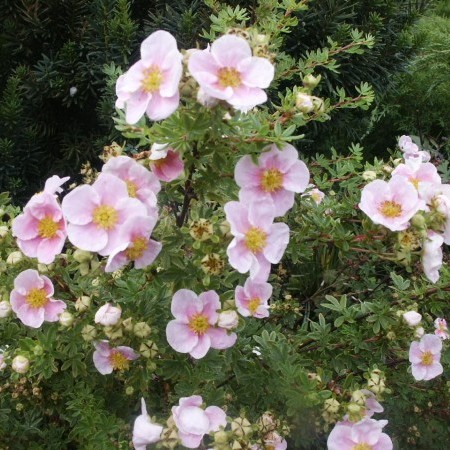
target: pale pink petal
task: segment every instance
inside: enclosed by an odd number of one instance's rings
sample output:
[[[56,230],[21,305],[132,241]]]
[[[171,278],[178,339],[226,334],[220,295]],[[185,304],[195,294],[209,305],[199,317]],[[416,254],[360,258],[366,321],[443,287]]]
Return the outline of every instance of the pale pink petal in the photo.
[[[267,238],[267,244],[263,251],[264,256],[266,257],[268,261],[274,264],[278,263],[282,257],[289,241],[289,228],[287,224],[283,223],[274,223],[269,234]]]
[[[33,288],[40,288],[38,289],[44,288],[45,282],[43,277],[41,277],[37,271],[32,269],[27,269],[19,274],[14,281],[14,286],[20,294],[25,295]]]
[[[207,315],[209,323],[213,325],[217,322],[218,318],[217,310],[221,309],[221,303],[218,294],[212,290],[204,292],[199,295],[199,299],[203,302],[203,309],[202,313]]]
[[[126,255],[124,251],[128,246],[126,242],[125,244],[115,250],[115,251],[111,252],[108,258],[107,263],[105,267],[105,272],[113,272],[128,264],[129,260]]]
[[[71,243],[75,246],[83,250],[96,252],[104,248],[108,242],[108,233],[104,229],[97,227],[93,222],[86,225],[77,225],[69,223],[67,227],[68,237]]]
[[[174,295],[172,299],[171,307],[171,311],[172,315],[176,318],[178,322],[186,323],[187,324],[192,316],[202,312],[203,304],[199,299],[197,295],[193,291],[186,289],[179,289]]]
[[[152,94],[149,94],[141,90],[139,90],[131,94],[130,98],[126,101],[126,113],[125,117],[128,124],[134,124],[139,121],[146,111],[149,104],[152,98]]]
[[[441,353],[443,344],[442,345],[442,340],[440,339],[436,336],[432,334],[425,334],[421,339],[419,343],[419,347],[421,351],[425,352],[428,351],[435,355],[435,354],[439,354]]]
[[[379,438],[377,443],[371,448],[374,450],[392,450],[393,448],[393,444],[391,439],[387,434],[383,433],[382,433]]]
[[[274,207],[272,203],[264,199],[259,200],[251,202],[248,208],[248,219],[251,225],[255,227],[259,228],[267,232],[270,230],[275,216],[274,211]]]
[[[198,50],[191,54],[188,61],[188,65],[189,71],[192,75],[201,85],[205,84],[214,84],[217,80],[217,73],[221,66],[217,63],[210,51],[207,49],[205,50]]]
[[[227,330],[220,328],[210,328],[207,332],[211,342],[211,347],[215,349],[226,349],[234,345],[237,339],[236,333],[232,333],[228,334]]]
[[[226,421],[226,413],[220,408],[216,406],[210,406],[205,409],[205,413],[209,420],[209,432],[213,431],[214,432],[218,431],[220,427],[226,427],[227,422]]]
[[[223,67],[237,67],[241,61],[252,56],[251,48],[245,39],[231,34],[227,34],[214,41],[211,46],[211,53],[219,65]]]
[[[63,301],[59,300],[50,299],[43,309],[45,310],[44,320],[50,322],[54,322],[58,320],[59,319],[59,315],[66,309],[67,305]]]
[[[83,185],[76,188],[65,196],[62,202],[62,210],[66,220],[75,225],[85,225],[91,222],[94,209],[99,205],[100,197],[92,186],[87,185]]]
[[[266,282],[270,274],[271,266],[270,262],[269,262],[262,253],[253,257],[252,265],[250,269],[250,277],[253,281],[258,282]]]
[[[180,406],[192,406],[201,407],[203,402],[203,400],[201,396],[197,395],[192,395],[194,396],[180,398],[179,403]],[[173,407],[177,409],[180,407]]]
[[[260,169],[253,161],[250,155],[244,155],[238,162],[235,167],[234,175],[236,183],[240,187],[259,187],[261,177],[260,173]]]
[[[259,88],[252,88],[242,85],[234,89],[232,97],[231,97],[226,100],[233,106],[237,109],[246,112],[250,109],[257,105],[261,104],[267,101],[267,95],[265,91]]]
[[[249,87],[268,88],[274,77],[274,66],[268,59],[259,57],[252,57],[244,60],[239,63],[237,68],[241,73],[242,80],[245,85]]]
[[[415,379],[415,380],[420,381],[425,379],[427,372],[427,370],[425,366],[418,364],[413,364],[411,367],[412,374]]]
[[[69,177],[65,177],[61,178],[57,175],[53,175],[53,176],[47,179],[45,183],[44,192],[46,192],[50,194],[60,193],[64,190],[60,187],[71,178]]]
[[[57,254],[60,254],[64,246],[66,237],[66,236],[58,230],[58,235],[51,239],[44,239],[40,240],[39,244],[36,250],[36,256],[39,262],[45,264],[49,264],[53,262]]]
[[[248,219],[248,210],[242,203],[234,201],[225,203],[224,209],[227,219],[230,224],[231,232],[234,235],[242,235],[246,233],[251,226]]]
[[[253,257],[251,253],[246,246],[244,241],[234,238],[229,245],[227,249],[227,253],[229,260],[230,265],[241,273],[245,273],[249,271],[253,263]]]
[[[137,269],[141,269],[153,263],[159,254],[162,248],[162,244],[154,240],[150,239],[148,243],[148,246],[144,253],[142,257],[134,261],[134,267]]]
[[[356,444],[351,438],[351,426],[340,425],[338,422],[335,426],[331,432],[328,437],[327,444],[327,450],[352,450]]]
[[[162,60],[175,49],[177,49],[177,43],[174,37],[169,32],[162,30],[156,30],[141,43],[140,51],[142,60],[148,65],[152,65]]]
[[[415,341],[411,343],[409,353],[409,361],[416,364],[421,363],[422,352],[419,347],[419,342]]]
[[[158,163],[152,165],[151,168],[154,173],[156,177],[163,181],[169,182],[174,180],[180,176],[184,169],[184,164],[178,153],[171,150],[169,150],[166,157]]]
[[[440,362],[435,362],[430,366],[426,367],[426,374],[423,379],[427,381],[432,379],[442,374],[443,372],[443,367]]]
[[[124,356],[129,360],[135,360],[139,358],[141,356],[137,353],[131,348],[127,346],[119,346],[115,348]]]
[[[26,302],[16,311],[17,316],[22,322],[23,324],[33,328],[39,328],[43,324],[44,320],[44,314],[45,316],[44,308],[34,308],[30,307]]]
[[[151,120],[156,121],[162,120],[168,117],[178,108],[179,104],[179,92],[175,92],[177,93],[171,97],[161,97],[158,93],[154,93],[146,108],[146,112],[148,116]]]
[[[92,186],[98,194],[101,200],[101,204],[105,204],[111,206],[116,206],[121,199],[124,202],[129,199],[127,187],[126,183],[118,177],[110,173],[100,173],[100,175]],[[135,201],[135,199],[130,199],[131,200]]]
[[[192,331],[187,324],[182,323],[175,320],[171,320],[167,325],[166,330],[166,337],[169,344],[173,349],[181,353],[189,353],[197,344],[199,339],[197,334]]]
[[[283,187],[288,190],[293,192],[298,193],[304,192],[307,187],[309,183],[310,175],[309,171],[306,165],[303,161],[299,160],[294,163],[284,175],[283,180]]]
[[[93,359],[94,365],[98,371],[99,372],[104,375],[113,373],[113,367],[108,356],[99,352],[100,351],[94,351],[93,355]]]
[[[19,215],[13,220],[12,225],[12,232],[13,236],[17,237],[24,240],[29,240],[38,237],[38,220],[31,215],[32,214],[27,213],[25,209],[24,213]]]
[[[203,435],[197,435],[178,431],[178,435],[180,439],[183,446],[193,449],[198,448],[203,438]]]
[[[263,301],[267,301],[272,295],[273,289],[272,285],[269,283],[257,283],[248,278],[244,285],[244,289],[247,295],[251,298],[259,298]]]
[[[197,344],[189,351],[189,353],[192,357],[196,359],[200,359],[204,357],[207,353],[211,347],[211,343],[210,338],[208,334],[203,334],[205,335],[199,335]]]
[[[281,190],[276,191],[271,194],[271,199],[274,206],[274,213],[276,217],[281,217],[285,215],[293,206],[295,201],[295,193],[284,189],[279,189]]]
[[[42,240],[39,236],[38,238],[27,240],[17,239],[17,244],[19,248],[26,256],[31,257],[36,257],[37,255],[37,250]]]

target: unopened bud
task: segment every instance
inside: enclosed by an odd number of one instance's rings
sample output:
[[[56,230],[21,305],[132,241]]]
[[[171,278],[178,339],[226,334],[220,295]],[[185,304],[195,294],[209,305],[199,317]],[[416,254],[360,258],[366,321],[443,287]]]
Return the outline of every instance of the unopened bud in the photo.
[[[86,310],[90,308],[91,304],[91,298],[88,296],[80,296],[75,303],[75,309],[80,312],[86,311]]]
[[[158,348],[154,342],[149,340],[140,345],[139,351],[145,358],[149,358],[150,359],[155,357],[158,353]]]
[[[371,170],[368,170],[363,172],[362,177],[365,181],[372,181],[376,179],[377,178],[377,174],[376,172]]]
[[[244,417],[239,417],[235,419],[234,419],[231,424],[231,428],[233,432],[236,436],[243,437],[252,432],[252,427],[249,421]]]
[[[133,330],[133,325],[132,320],[134,320],[130,317],[121,322],[121,326],[123,327],[125,331],[130,332],[134,331]]]
[[[224,328],[228,330],[236,329],[239,323],[239,317],[236,311],[234,310],[228,310],[220,313],[217,325],[222,328]]]
[[[2,239],[7,236],[7,235],[9,231],[8,227],[3,225],[1,226],[0,227],[0,238]]]
[[[5,300],[4,301],[0,301],[0,318],[4,318],[8,317],[11,313],[11,306],[9,302]]]
[[[314,89],[319,83],[321,80],[321,75],[319,75],[316,77],[311,74],[307,74],[303,79],[303,82],[304,86],[310,89]]]
[[[79,263],[85,263],[90,262],[93,257],[93,253],[84,250],[78,249],[76,249],[73,254],[73,259]]]
[[[27,372],[30,364],[29,359],[24,356],[20,355],[19,355],[15,357],[14,358],[11,365],[11,366],[14,371],[18,373],[23,374]]]
[[[9,254],[6,261],[8,265],[14,265],[18,263],[22,260],[23,260],[24,256],[21,251],[14,251]]]
[[[94,326],[90,325],[85,325],[82,330],[81,333],[84,340],[88,342],[94,340],[97,334],[96,328]]]
[[[72,324],[74,320],[74,319],[73,315],[69,312],[67,311],[63,311],[59,316],[59,322],[62,326],[66,327],[70,327]]]
[[[142,338],[149,336],[151,332],[151,328],[147,323],[143,322],[139,322],[134,325],[133,331],[136,336]]]
[[[313,111],[314,109],[314,105],[313,98],[312,96],[302,92],[298,92],[296,96],[296,106],[301,112],[305,113],[305,114]]]

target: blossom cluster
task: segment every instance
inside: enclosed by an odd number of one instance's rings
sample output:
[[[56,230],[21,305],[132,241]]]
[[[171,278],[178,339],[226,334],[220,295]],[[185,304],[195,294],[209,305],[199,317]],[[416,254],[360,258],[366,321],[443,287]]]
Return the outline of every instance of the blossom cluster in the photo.
[[[403,153],[405,163],[400,163],[393,171],[390,180],[375,180],[366,185],[362,192],[359,208],[370,217],[373,222],[384,226],[392,231],[401,232],[399,242],[409,250],[415,249],[416,245],[421,246],[422,250],[422,264],[424,272],[428,279],[435,284],[439,278],[439,272],[442,265],[442,243],[450,244],[450,184],[443,184],[435,165],[431,163],[429,153],[421,150],[408,136],[402,136],[399,140],[399,146]]]

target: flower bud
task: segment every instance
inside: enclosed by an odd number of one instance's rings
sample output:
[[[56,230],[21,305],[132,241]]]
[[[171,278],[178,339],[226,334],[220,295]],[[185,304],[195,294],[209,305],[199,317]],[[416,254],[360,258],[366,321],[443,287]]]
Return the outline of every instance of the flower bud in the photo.
[[[123,327],[125,331],[130,332],[134,331],[133,330],[133,325],[132,320],[134,320],[130,317],[121,322],[121,326]]]
[[[1,352],[0,354],[0,371],[5,369],[7,366],[7,365],[4,361],[4,356]]]
[[[73,315],[69,312],[67,311],[63,311],[59,316],[59,322],[62,326],[66,327],[70,327],[72,324],[74,320],[74,319]]]
[[[414,327],[418,325],[422,319],[422,315],[418,313],[415,311],[409,311],[404,313],[402,317],[405,321],[410,327]]]
[[[15,357],[14,358],[11,365],[11,366],[14,371],[18,373],[23,374],[27,372],[30,364],[29,359],[24,356],[20,355],[19,355]]]
[[[414,334],[416,338],[420,338],[424,335],[425,331],[423,327],[417,327]]]
[[[360,390],[357,390],[352,393],[352,397],[351,398],[352,402],[359,405],[364,406],[366,401],[366,397],[364,393]]]
[[[365,181],[372,181],[376,179],[377,178],[377,174],[376,172],[371,170],[368,170],[363,172],[362,177]]]
[[[154,342],[150,340],[148,340],[140,345],[139,352],[146,358],[154,358],[158,353],[158,348]]]
[[[93,253],[84,250],[78,249],[76,249],[73,254],[73,259],[79,263],[86,263],[90,262],[93,257]]]
[[[222,328],[224,328],[228,330],[236,329],[239,323],[239,318],[237,312],[234,310],[228,310],[220,313],[219,316],[217,325]]]
[[[1,226],[0,227],[0,239],[2,239],[7,236],[7,235],[9,231],[8,227],[3,225]]]
[[[23,259],[24,255],[19,251],[14,251],[9,254],[6,261],[8,265],[14,265],[18,263]]]
[[[296,96],[296,107],[303,113],[308,113],[313,111],[314,109],[314,105],[313,98],[312,96],[302,92],[298,92]]]
[[[252,432],[252,427],[249,421],[244,417],[239,417],[235,419],[234,419],[231,424],[231,428],[233,432],[236,436],[243,437]]]
[[[149,336],[151,332],[151,328],[147,323],[143,322],[139,322],[134,325],[133,331],[136,336],[142,338]]]
[[[328,398],[330,399],[326,399],[324,403],[324,410],[328,412],[329,413],[334,414],[338,412],[339,410],[340,404],[337,400],[333,398]]]
[[[94,340],[97,334],[97,331],[95,327],[91,325],[85,325],[82,330],[81,333],[84,340],[88,342]]]
[[[225,431],[223,430],[217,431],[219,432],[214,433],[214,443],[219,445],[228,443],[228,433]]]
[[[319,83],[321,80],[321,75],[319,75],[316,77],[311,74],[307,74],[303,79],[303,85],[308,88],[310,89],[314,89]]]
[[[80,296],[75,303],[75,309],[80,312],[81,312],[85,311],[89,309],[91,305],[91,298],[88,296]]]
[[[0,318],[4,318],[8,317],[11,313],[11,306],[9,302],[5,300],[1,301],[0,302]]]
[[[123,333],[122,328],[113,326],[106,326],[103,330],[107,337],[112,340],[121,338],[122,336],[123,338]]]
[[[126,395],[130,395],[129,396],[133,395],[134,391],[134,388],[132,386],[128,386],[125,391]]]
[[[115,325],[119,322],[122,312],[120,307],[115,307],[110,304],[111,303],[107,303],[98,309],[95,315],[95,322],[104,326],[111,326]]]

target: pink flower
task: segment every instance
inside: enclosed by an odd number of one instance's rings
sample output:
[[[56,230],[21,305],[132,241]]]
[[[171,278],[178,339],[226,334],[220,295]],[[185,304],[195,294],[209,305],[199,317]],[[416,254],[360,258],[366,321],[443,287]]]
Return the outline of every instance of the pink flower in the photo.
[[[333,429],[330,434],[327,441],[327,446],[328,450],[393,450],[393,444],[389,436],[382,432],[383,427],[389,422],[385,420],[377,421],[368,417],[356,423],[348,422],[338,422]]]
[[[60,193],[64,190],[61,187],[64,183],[70,179],[70,177],[65,177],[61,178],[57,175],[53,175],[53,176],[47,179],[45,183],[44,192],[51,194]]]
[[[261,154],[258,159],[258,164],[253,163],[251,156],[247,155],[241,158],[237,164],[235,170],[235,177],[236,183],[241,187],[240,196],[241,201],[246,202],[263,198],[269,198],[273,201],[275,216],[283,216],[294,204],[294,199],[295,193],[300,193],[304,191],[308,185],[310,175],[306,166],[302,161],[298,159],[298,151],[292,146],[287,143],[281,151],[274,145],[268,146],[269,150]]]
[[[151,120],[161,120],[167,118],[179,107],[179,94],[178,87],[182,74],[182,55],[178,50],[175,38],[166,31],[158,30],[145,39],[141,45],[141,59],[137,62],[124,74],[119,77],[116,84],[116,92],[117,96],[116,107],[121,109],[126,108],[126,121],[131,124],[135,123],[146,113]]]
[[[442,247],[444,240],[443,236],[440,234],[430,230],[427,237],[424,241],[423,245],[422,258],[422,262],[423,270],[426,276],[432,283],[436,283],[439,278],[439,272],[442,266],[443,253],[442,252]]]
[[[151,165],[150,167],[155,176],[160,180],[168,182],[172,181],[180,176],[184,169],[184,164],[178,153],[166,144],[152,144],[151,153],[149,157]]]
[[[446,319],[442,318],[437,318],[434,322],[435,328],[435,335],[439,337],[443,340],[449,339],[449,336]]]
[[[418,341],[412,341],[409,352],[409,361],[412,363],[411,368],[413,377],[417,380],[429,380],[435,378],[443,372],[443,367],[440,363],[441,352],[442,348],[442,341],[437,335],[426,334]]]
[[[416,167],[406,164],[399,164],[392,173],[392,176],[397,176],[402,177],[412,183],[419,193],[419,197],[423,198],[422,193],[424,185],[428,187],[430,185],[441,185],[441,178],[438,173],[437,168],[433,164],[429,163],[424,163]]]
[[[280,450],[287,450],[287,441],[280,436],[277,432],[273,431],[267,434],[264,439],[264,446],[262,447],[256,444],[251,447],[251,450],[263,450],[267,449]]]
[[[14,281],[14,288],[10,295],[10,301],[11,307],[23,324],[34,328],[38,328],[42,325],[44,321],[50,322],[54,322],[58,321],[58,316],[66,309],[66,305],[63,301],[53,299],[54,289],[52,282],[47,276],[41,276],[36,270],[28,269],[19,274]]]
[[[104,326],[111,326],[115,325],[119,322],[121,315],[122,311],[120,307],[115,307],[110,304],[111,303],[107,303],[99,308],[95,315],[94,321]]]
[[[235,300],[238,311],[244,317],[252,316],[258,318],[264,318],[269,316],[269,308],[268,301],[272,294],[273,289],[271,284],[264,282],[259,283],[248,278],[243,287],[237,285],[235,292]]]
[[[404,313],[403,314],[402,316],[405,321],[410,327],[414,327],[418,325],[421,321],[422,315],[418,313],[415,311],[409,311]]]
[[[259,104],[263,103],[267,100],[267,96],[263,89],[268,88],[274,76],[274,67],[267,58],[252,57],[252,51],[246,40],[234,35],[224,35],[212,43],[211,47],[204,50],[194,52],[189,58],[188,66],[190,72],[199,84],[203,92],[211,97],[226,101],[238,110],[246,111]]]
[[[129,197],[126,183],[115,176],[107,173],[102,173],[92,186],[88,185],[83,185],[76,188],[63,199],[62,208],[65,218],[69,223],[67,227],[69,240],[76,246],[82,250],[98,252],[102,255],[107,255],[124,243],[120,241],[121,236],[120,229],[127,218],[139,215],[144,217],[147,212],[146,208],[139,200]]]
[[[217,312],[221,307],[219,297],[216,292],[212,290],[202,293],[198,296],[192,291],[185,289],[181,289],[175,293],[172,300],[171,311],[175,319],[169,322],[166,329],[166,334],[169,345],[178,352],[185,353],[189,353],[193,358],[198,359],[203,358],[211,347],[217,349],[225,349],[233,346],[236,341],[237,337],[235,333],[228,334],[226,329],[215,326],[219,316]]]
[[[17,239],[17,244],[22,252],[27,256],[32,257],[36,257],[40,263],[49,264],[53,262],[57,254],[61,253],[63,247],[67,236],[66,226],[61,207],[53,194],[45,191],[33,196],[24,208],[23,213],[16,217],[12,224],[12,233]]]
[[[202,397],[194,394],[193,396],[180,398],[179,402],[179,406],[173,406],[172,411],[173,419],[178,429],[178,435],[181,441],[182,445],[188,448],[197,448],[200,444],[204,435],[213,432],[219,431],[220,427],[226,427],[226,414],[222,409],[216,406],[210,406],[205,409],[201,408],[203,401]]]
[[[163,426],[151,422],[150,416],[148,415],[145,402],[143,398],[141,400],[141,414],[136,419],[134,423],[132,440],[135,450],[146,450],[146,446],[157,442],[160,440],[162,431],[163,431]]]
[[[275,264],[279,262],[289,241],[289,227],[283,223],[273,223],[275,215],[273,202],[267,202],[264,198],[247,204],[234,201],[227,203],[224,208],[231,229],[231,233],[234,237],[227,249],[230,264],[241,273],[250,272],[250,278],[257,282],[266,281],[270,273],[271,263]]]
[[[112,272],[117,270],[133,260],[135,269],[141,269],[151,264],[156,258],[160,252],[162,247],[161,243],[149,238],[157,221],[156,215],[150,216],[136,216],[129,219],[122,225],[119,240],[123,243],[111,251],[105,269],[106,272]]]
[[[414,143],[412,141],[411,137],[403,135],[399,140],[399,146],[401,150],[404,154],[405,163],[410,166],[416,169],[423,163],[427,163],[431,158],[430,154],[426,151],[420,151],[418,146]]]
[[[402,177],[394,177],[388,182],[381,180],[375,180],[366,185],[363,189],[359,206],[362,211],[369,216],[374,223],[383,225],[392,231],[398,231],[406,229],[409,225],[409,221],[418,210],[420,206],[417,191],[412,184],[407,181]]]
[[[109,159],[102,169],[102,173],[109,173],[121,179],[126,183],[128,194],[131,198],[136,198],[146,205],[149,214],[156,212],[157,206],[157,195],[161,188],[160,182],[154,174],[131,158],[126,156],[119,156]]]
[[[112,348],[107,340],[102,340],[94,344],[96,349],[93,354],[93,361],[96,368],[100,373],[104,375],[112,373],[115,370],[123,371],[129,368],[129,361],[136,360],[140,356],[132,348],[125,346],[120,346]]]
[[[306,187],[308,188],[312,188],[305,193],[301,197],[308,196],[318,205],[322,202],[325,196],[325,193],[321,191],[312,184],[311,184]]]

